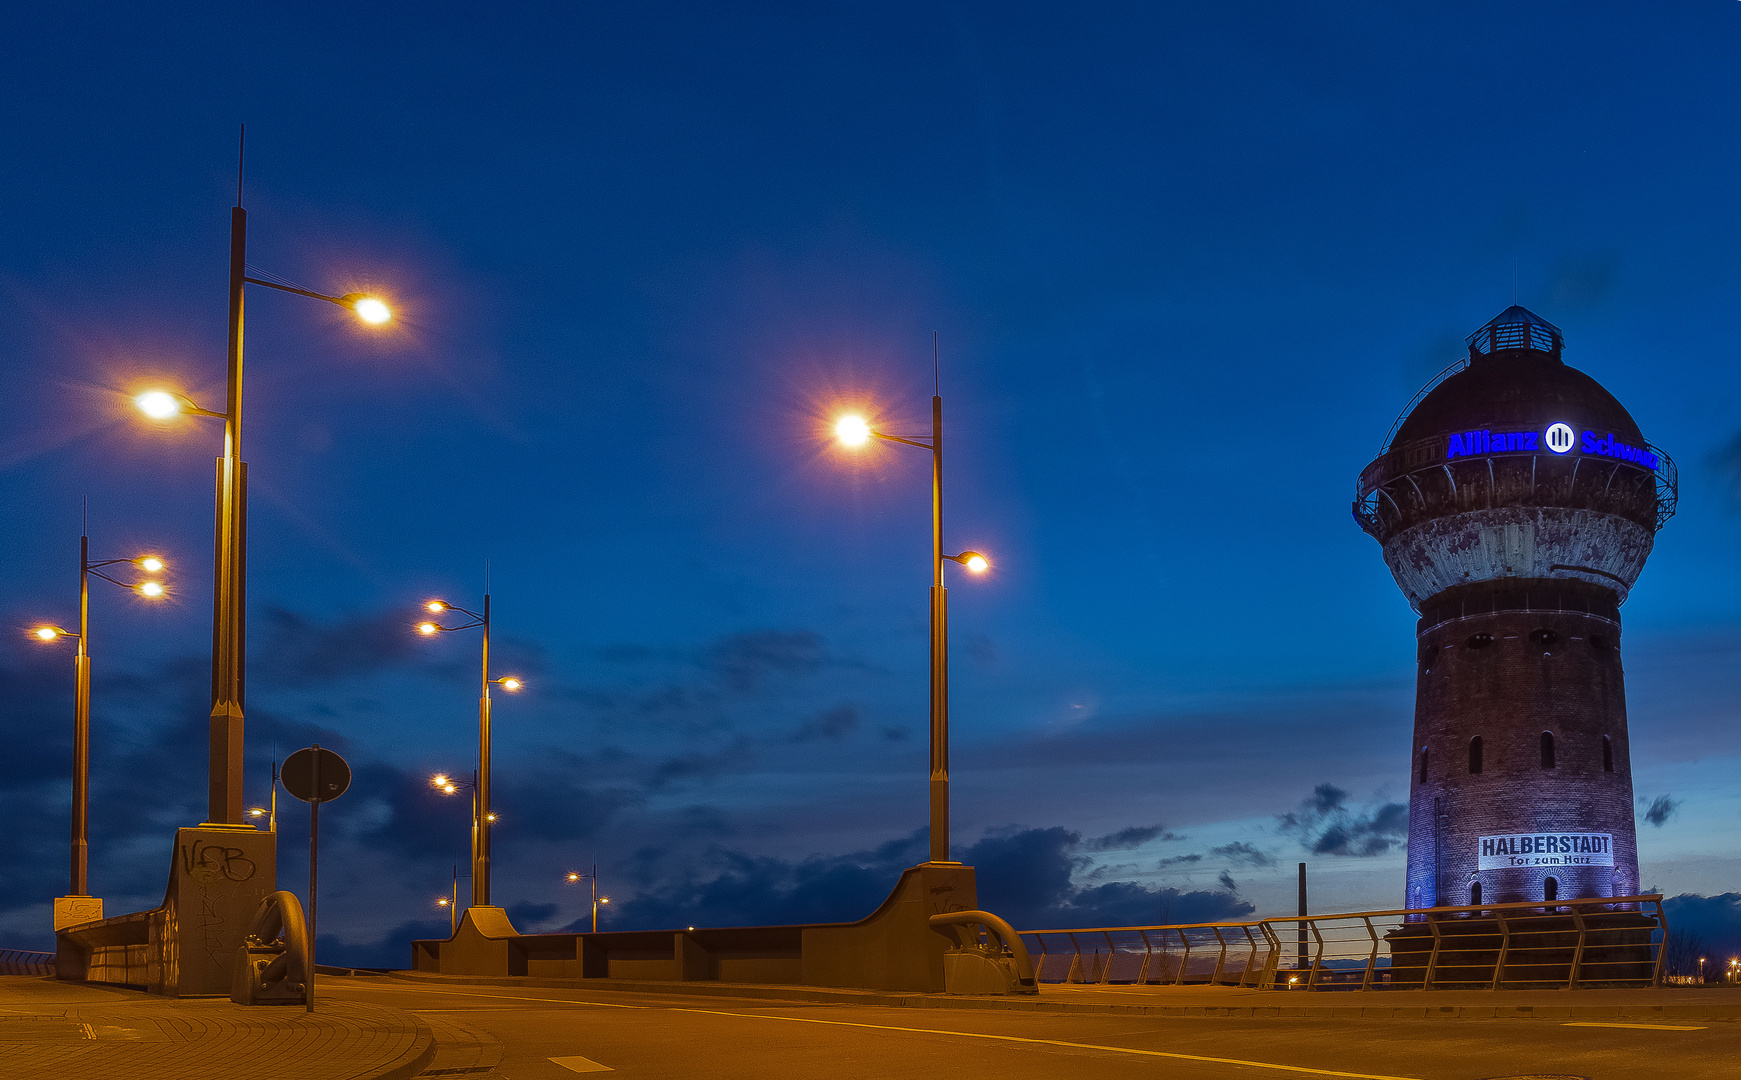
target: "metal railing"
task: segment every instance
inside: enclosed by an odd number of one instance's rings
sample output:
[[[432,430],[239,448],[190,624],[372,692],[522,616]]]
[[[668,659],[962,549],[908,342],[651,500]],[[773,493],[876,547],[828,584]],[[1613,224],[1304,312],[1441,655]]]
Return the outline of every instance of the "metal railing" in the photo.
[[[1263,989],[1344,990],[1614,986],[1661,986],[1665,924],[1661,895],[1298,916],[1243,922],[1029,931],[1019,932],[1035,959],[1036,979],[1042,983],[1248,986]]]
[[[55,953],[7,949],[0,949],[0,975],[14,975],[51,976],[55,974]]]

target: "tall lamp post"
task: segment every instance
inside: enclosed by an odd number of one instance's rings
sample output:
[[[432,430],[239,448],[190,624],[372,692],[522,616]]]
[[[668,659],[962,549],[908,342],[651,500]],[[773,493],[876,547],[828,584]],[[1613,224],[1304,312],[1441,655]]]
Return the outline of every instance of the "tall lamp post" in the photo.
[[[88,536],[80,536],[79,621],[76,633],[49,624],[32,629],[33,637],[45,642],[68,638],[76,640],[75,674],[74,754],[72,788],[70,872],[70,897],[88,897],[88,801],[90,729],[90,677],[88,643],[89,603],[89,580],[93,575],[149,599],[160,599],[166,594],[161,580],[150,578],[135,582],[122,581],[105,572],[107,568],[129,563],[147,574],[159,575],[166,569],[163,560],[156,555],[144,555],[133,558],[92,561],[89,557]]]
[[[598,933],[598,915],[600,905],[608,905],[610,897],[599,897],[597,889],[597,865],[593,864],[591,874],[586,874],[575,872],[569,872],[566,876],[566,880],[571,883],[577,883],[582,880],[590,881],[591,903],[591,932]]]
[[[481,612],[475,612],[439,599],[428,601],[424,606],[428,612],[439,615],[452,611],[469,617],[472,621],[450,626],[430,621],[419,622],[417,630],[426,636],[478,628],[482,630],[481,689],[479,701],[479,764],[474,783],[474,827],[472,901],[473,906],[487,906],[490,902],[490,836],[495,817],[491,810],[491,709],[490,686],[499,685],[508,692],[517,692],[524,686],[522,680],[512,676],[491,679],[490,670],[490,595],[485,593]]]
[[[475,883],[481,828],[478,793],[478,774],[475,769],[470,780],[456,779],[447,774],[437,774],[431,778],[431,786],[444,795],[454,795],[464,789],[472,792],[471,830],[470,837],[471,862],[469,870]],[[484,816],[491,825],[498,819],[493,811]],[[457,905],[457,866],[455,870],[454,901]],[[474,898],[476,890],[474,883]]]
[[[162,390],[150,390],[136,397],[138,407],[153,419],[167,419],[183,412],[224,420],[223,456],[217,462],[216,535],[214,577],[213,652],[209,741],[208,822],[240,825],[244,820],[243,745],[244,657],[247,466],[241,459],[245,286],[254,285],[328,302],[349,309],[365,323],[379,325],[391,320],[392,312],[380,299],[360,293],[330,295],[251,276],[246,259],[246,213],[239,204],[232,208],[229,282],[228,375],[225,411],[203,410],[183,394]]]
[[[932,431],[929,438],[894,436],[877,430],[861,415],[847,415],[836,420],[835,437],[846,447],[862,447],[874,439],[930,450],[932,458],[932,580],[930,596],[930,863],[949,863],[949,772],[947,616],[947,593],[944,581],[944,563],[955,562],[976,575],[989,570],[989,560],[975,550],[953,555],[944,554],[942,521],[943,503],[943,436],[942,401],[939,393],[932,398]]]

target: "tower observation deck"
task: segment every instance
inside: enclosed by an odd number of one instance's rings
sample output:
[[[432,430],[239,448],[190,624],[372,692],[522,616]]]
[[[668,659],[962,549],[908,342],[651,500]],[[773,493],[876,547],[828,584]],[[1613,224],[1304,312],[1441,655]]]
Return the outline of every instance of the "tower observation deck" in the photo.
[[[1664,524],[1674,512],[1677,480],[1672,460],[1647,440],[1627,410],[1593,378],[1563,363],[1561,330],[1521,306],[1512,306],[1468,337],[1468,355],[1426,387],[1396,425],[1382,453],[1360,475],[1352,511],[1360,526],[1380,543],[1384,560],[1419,617],[1416,715],[1411,763],[1407,907],[1630,895],[1639,885],[1620,643],[1620,612]]]

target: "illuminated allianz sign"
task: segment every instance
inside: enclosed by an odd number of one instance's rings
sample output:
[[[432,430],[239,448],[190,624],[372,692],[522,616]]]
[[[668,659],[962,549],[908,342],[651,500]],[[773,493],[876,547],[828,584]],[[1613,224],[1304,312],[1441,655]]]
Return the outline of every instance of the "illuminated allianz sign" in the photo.
[[[1554,423],[1543,432],[1531,431],[1495,432],[1490,429],[1473,430],[1451,435],[1448,440],[1446,458],[1451,459],[1505,452],[1527,452],[1544,450],[1561,455],[1573,450],[1575,442],[1581,454],[1611,458],[1639,465],[1654,471],[1660,467],[1660,456],[1653,451],[1624,443],[1611,433],[1599,437],[1592,431],[1583,431],[1580,437],[1575,437],[1572,428],[1563,423]]]
[[[1549,833],[1545,834],[1511,834],[1479,837],[1478,867],[1481,871],[1512,868],[1562,866],[1589,866],[1612,867],[1614,863],[1611,833]]]

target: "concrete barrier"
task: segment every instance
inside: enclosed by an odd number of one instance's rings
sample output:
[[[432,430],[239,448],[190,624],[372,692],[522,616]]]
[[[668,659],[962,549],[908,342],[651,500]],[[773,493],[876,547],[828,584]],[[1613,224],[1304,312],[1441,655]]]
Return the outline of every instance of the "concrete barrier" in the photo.
[[[955,940],[930,926],[930,916],[976,909],[978,900],[972,866],[927,863],[905,870],[890,896],[869,916],[852,923],[657,931],[617,931],[594,933],[519,934],[500,907],[468,908],[452,938],[414,941],[412,966],[414,970],[453,975],[605,978],[681,982],[712,981],[932,992],[945,989],[945,955]]]
[[[264,898],[275,890],[276,835],[245,825],[233,826],[208,823],[177,831],[164,903],[157,908],[57,929],[56,974],[61,980],[124,985],[167,996],[229,996],[236,953],[243,946],[254,915]]]

